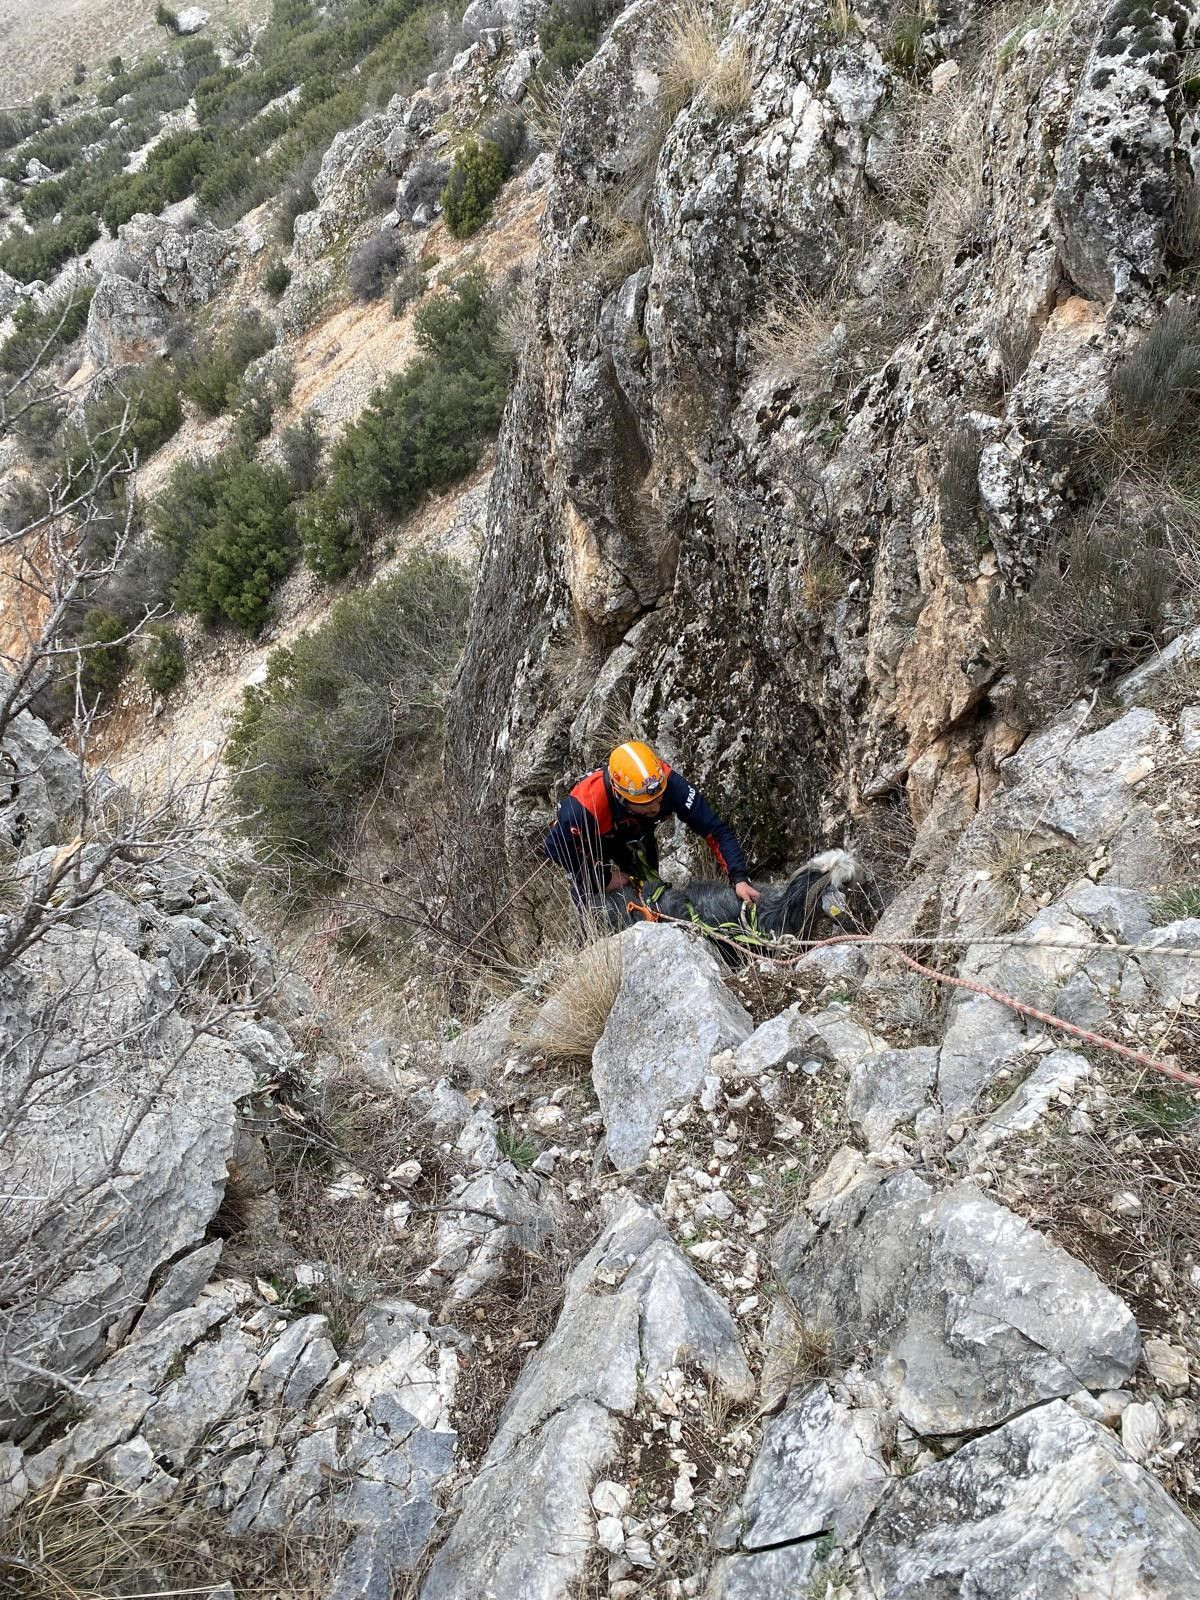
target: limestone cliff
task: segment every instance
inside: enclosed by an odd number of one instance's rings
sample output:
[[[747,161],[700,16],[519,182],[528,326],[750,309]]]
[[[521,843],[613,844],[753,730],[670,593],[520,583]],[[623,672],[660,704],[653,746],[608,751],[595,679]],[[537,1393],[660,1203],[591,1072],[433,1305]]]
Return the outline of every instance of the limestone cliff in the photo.
[[[1082,4],[1023,18],[955,2],[930,10],[751,3],[709,36],[710,57],[680,86],[657,3],[631,5],[566,96],[526,348],[502,438],[483,569],[452,729],[453,767],[510,843],[530,838],[560,780],[596,758],[609,731],[631,720],[653,734],[745,829],[761,862],[780,863],[897,805],[937,832],[971,818],[1020,735],[1005,724],[983,613],[990,590],[1025,583],[1042,552],[1093,492],[1113,366],[1152,322],[1184,263],[1197,142],[1186,68],[1198,19],[1185,5]]]

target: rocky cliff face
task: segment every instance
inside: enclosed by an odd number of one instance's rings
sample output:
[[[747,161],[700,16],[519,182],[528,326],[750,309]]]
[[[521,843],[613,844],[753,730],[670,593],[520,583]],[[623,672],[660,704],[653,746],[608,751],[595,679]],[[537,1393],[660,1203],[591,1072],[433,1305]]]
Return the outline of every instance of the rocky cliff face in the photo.
[[[681,88],[656,4],[631,5],[566,97],[528,342],[502,442],[482,579],[460,684],[452,753],[473,797],[512,842],[531,837],[558,782],[597,757],[609,731],[632,721],[647,728],[737,818],[763,862],[793,860],[813,842],[899,805],[936,834],[973,816],[1019,736],[1005,722],[982,615],[990,589],[1026,581],[1042,550],[1094,489],[1092,460],[1115,362],[1171,291],[1194,174],[1197,134],[1179,63],[1195,37],[1196,13],[1180,5],[1134,14],[1120,1],[998,21],[970,4],[917,12],[753,4],[740,11]]]
[[[90,774],[31,716],[6,727],[0,769],[0,1153],[4,1154],[0,1549],[43,1580],[56,1512],[182,1530],[116,1571],[126,1590],[325,1595],[331,1600],[951,1600],[1195,1599],[1200,1495],[1200,1141],[1194,1081],[1169,1082],[1144,1059],[1198,1074],[1200,630],[1177,615],[1166,650],[1039,724],[1018,728],[985,620],[989,592],[1025,581],[1095,487],[1119,362],[1154,323],[1186,260],[1195,148],[1191,10],[1089,6],[995,23],[984,11],[748,5],[723,29],[698,16],[666,44],[662,6],[640,0],[621,14],[565,99],[521,361],[489,498],[487,546],[452,718],[448,771],[511,861],[534,836],[562,779],[639,722],[733,815],[765,864],[898,812],[906,864],[871,947],[778,952],[732,972],[692,929],[646,926],[539,968],[473,1027],[327,1011],[220,886],[199,824]],[[349,201],[384,161],[405,209],[409,168],[450,143],[440,77],[334,142],[298,240],[283,326],[329,288],[328,245],[350,238]],[[139,276],[107,278],[91,307],[93,353],[118,361],[160,337],[154,308],[222,293],[231,237],[138,217],[122,237]],[[536,51],[536,5],[473,5],[474,42],[450,69],[480,98],[523,94]],[[481,246],[498,267],[522,254],[549,155]],[[1146,485],[1109,487],[1129,515]]]

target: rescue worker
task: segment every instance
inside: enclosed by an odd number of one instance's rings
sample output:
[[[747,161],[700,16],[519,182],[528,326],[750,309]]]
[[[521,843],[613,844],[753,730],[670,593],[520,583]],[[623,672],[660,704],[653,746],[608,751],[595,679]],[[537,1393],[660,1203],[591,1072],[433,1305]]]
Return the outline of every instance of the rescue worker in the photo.
[[[560,804],[556,821],[545,840],[548,856],[569,873],[574,901],[582,907],[659,870],[655,824],[666,817],[679,816],[689,828],[702,836],[721,868],[727,873],[739,899],[750,904],[761,898],[750,882],[742,849],[730,826],[716,815],[701,792],[677,771],[673,771],[647,744],[633,740],[614,749],[606,764],[579,780]]]

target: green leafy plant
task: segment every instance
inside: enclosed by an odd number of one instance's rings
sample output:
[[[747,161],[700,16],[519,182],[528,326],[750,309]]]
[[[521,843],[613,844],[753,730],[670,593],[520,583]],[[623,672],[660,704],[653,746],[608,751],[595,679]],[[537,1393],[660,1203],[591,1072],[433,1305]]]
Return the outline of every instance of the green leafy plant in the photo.
[[[444,489],[470,471],[478,460],[485,440],[494,435],[502,413],[511,359],[498,340],[498,307],[483,275],[471,271],[458,279],[447,294],[426,298],[413,319],[421,356],[374,395],[362,414],[333,449],[328,484],[305,504],[300,521],[307,561],[320,576],[333,580],[349,573],[364,555],[376,517],[406,515],[427,492]]]
[[[505,1124],[498,1127],[496,1135],[496,1144],[501,1157],[509,1162],[520,1171],[529,1171],[540,1153],[539,1147],[533,1139],[510,1124]]]
[[[265,292],[274,298],[278,298],[289,286],[292,275],[290,269],[276,256],[266,265],[260,280],[261,286]]]
[[[444,556],[414,554],[395,575],[338,602],[323,625],[270,656],[265,683],[248,690],[230,738],[231,802],[237,829],[266,858],[284,858],[303,875],[324,871],[347,845],[358,809],[396,759],[408,764],[439,736],[445,683],[464,636],[469,595],[461,572]]]
[[[129,631],[121,618],[113,612],[102,607],[92,607],[84,615],[75,641],[84,648],[80,660],[79,683],[84,702],[89,706],[111,695],[124,675],[128,662],[128,645],[124,637]]]
[[[286,473],[279,467],[259,464],[233,449],[205,463],[186,461],[175,467],[166,489],[152,507],[151,522],[159,541],[177,566],[172,595],[180,611],[197,613],[208,627],[226,618],[250,637],[258,633],[270,616],[272,591],[294,564],[297,554],[293,503],[295,491]]]
[[[183,391],[206,415],[217,416],[228,410],[237,397],[239,384],[247,366],[274,346],[276,334],[270,324],[256,313],[250,313],[237,319],[221,341],[195,355],[184,366]]]
[[[13,330],[0,348],[0,370],[12,376],[20,376],[36,363],[42,365],[75,340],[85,327],[94,286],[86,286],[72,292],[66,304],[58,303],[39,313],[31,301],[22,301],[13,314]]]

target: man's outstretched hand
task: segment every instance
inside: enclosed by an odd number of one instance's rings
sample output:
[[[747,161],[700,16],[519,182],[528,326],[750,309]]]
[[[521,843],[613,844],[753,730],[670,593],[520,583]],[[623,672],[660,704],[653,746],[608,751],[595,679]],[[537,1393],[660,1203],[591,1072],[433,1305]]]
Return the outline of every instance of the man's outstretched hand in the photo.
[[[606,886],[606,892],[613,892],[628,886],[633,880],[627,873],[614,869]]]
[[[735,892],[739,899],[748,904],[758,903],[761,899],[761,893],[757,890],[745,879],[736,883]]]

